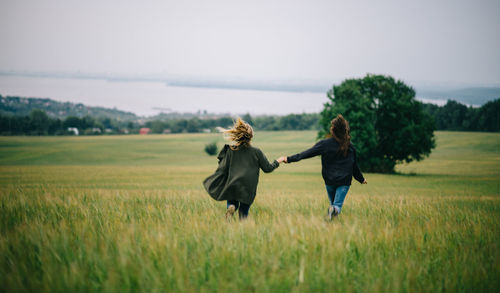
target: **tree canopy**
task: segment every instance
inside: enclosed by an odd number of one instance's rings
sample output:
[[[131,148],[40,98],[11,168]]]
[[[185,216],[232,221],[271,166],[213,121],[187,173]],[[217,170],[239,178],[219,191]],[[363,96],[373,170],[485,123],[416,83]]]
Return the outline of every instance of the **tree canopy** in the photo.
[[[433,120],[430,116],[422,111],[422,104],[415,99],[415,91],[404,83],[389,76],[377,75],[369,75],[360,79],[348,79],[328,91],[327,95],[330,101],[326,103],[321,115],[320,121],[321,129],[318,134],[318,138],[329,134],[330,128],[330,121],[339,114],[343,115],[350,123],[352,141],[357,150],[358,163],[363,171],[388,173],[393,172],[396,163],[418,161],[429,155],[435,144],[433,132],[435,127]]]

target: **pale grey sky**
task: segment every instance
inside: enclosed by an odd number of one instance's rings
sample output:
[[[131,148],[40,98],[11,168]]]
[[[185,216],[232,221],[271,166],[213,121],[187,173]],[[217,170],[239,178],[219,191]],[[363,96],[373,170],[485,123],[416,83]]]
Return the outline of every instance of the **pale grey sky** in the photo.
[[[160,73],[186,76],[233,77],[263,80],[269,79],[322,80],[337,80],[373,73],[388,74],[403,80],[479,84],[500,84],[500,1],[426,1],[239,1],[180,1],[31,0],[0,0],[0,70],[56,71],[128,74]]]

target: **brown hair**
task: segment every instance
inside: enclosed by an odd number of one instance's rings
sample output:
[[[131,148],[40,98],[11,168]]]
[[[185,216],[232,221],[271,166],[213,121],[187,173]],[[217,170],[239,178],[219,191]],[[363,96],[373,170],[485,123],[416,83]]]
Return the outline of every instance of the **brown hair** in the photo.
[[[231,149],[236,150],[243,146],[249,146],[250,142],[253,137],[253,128],[247,123],[238,117],[233,126],[233,128],[224,131],[225,138],[229,140]]]
[[[330,133],[333,138],[338,142],[340,146],[339,151],[343,153],[344,157],[347,156],[351,138],[350,133],[350,129],[348,121],[339,113],[331,122]]]

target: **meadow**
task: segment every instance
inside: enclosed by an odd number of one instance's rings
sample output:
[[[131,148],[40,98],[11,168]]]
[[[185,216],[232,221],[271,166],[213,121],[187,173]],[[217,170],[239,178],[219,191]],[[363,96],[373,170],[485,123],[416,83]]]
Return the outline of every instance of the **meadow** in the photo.
[[[223,141],[219,134],[76,137],[0,137],[0,292],[133,292],[333,292],[498,292],[500,287],[500,133],[436,132],[437,148],[424,161],[398,166],[396,175],[364,174],[369,185],[361,185],[354,181],[340,216],[332,222],[324,221],[328,205],[319,158],[281,166],[271,174],[261,174],[257,197],[247,221],[225,221],[225,203],[212,200],[203,189],[202,181],[216,169],[216,158],[203,153],[204,145],[215,140],[221,148]],[[314,143],[316,132],[257,132],[254,142],[271,159],[300,152]]]

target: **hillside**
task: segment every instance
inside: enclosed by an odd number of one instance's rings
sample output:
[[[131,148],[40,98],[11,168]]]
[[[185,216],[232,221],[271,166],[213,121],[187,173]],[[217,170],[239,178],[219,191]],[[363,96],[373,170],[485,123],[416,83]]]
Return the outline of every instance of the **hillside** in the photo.
[[[88,115],[95,118],[106,117],[111,119],[115,119],[119,121],[132,121],[136,122],[140,119],[151,120],[164,120],[187,119],[197,118],[204,119],[214,119],[231,116],[230,113],[217,114],[197,111],[197,113],[181,113],[177,112],[161,113],[153,116],[147,117],[138,116],[132,112],[128,112],[113,108],[96,107],[85,105],[81,103],[61,102],[46,98],[31,98],[12,96],[4,96],[0,95],[0,114],[6,115],[23,116],[28,116],[33,109],[40,109],[47,113],[49,117],[63,119],[69,116],[83,117]]]
[[[39,109],[45,111],[49,117],[62,119],[71,116],[82,117],[88,115],[94,117],[106,117],[115,119],[121,121],[134,121],[140,118],[133,113],[123,111],[116,109],[112,109],[100,107],[95,107],[84,105],[80,103],[77,104],[69,102],[60,102],[45,98],[27,98],[23,97],[1,96],[0,94],[0,114],[23,116],[29,115],[33,109]]]

